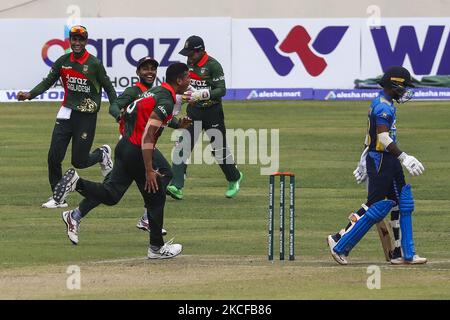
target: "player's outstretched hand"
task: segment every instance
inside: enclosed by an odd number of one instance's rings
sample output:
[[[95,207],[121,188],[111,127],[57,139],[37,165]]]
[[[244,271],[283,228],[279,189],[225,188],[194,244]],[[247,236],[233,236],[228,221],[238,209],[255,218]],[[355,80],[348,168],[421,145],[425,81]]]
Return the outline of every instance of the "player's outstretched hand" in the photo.
[[[17,100],[19,101],[23,101],[29,99],[30,99],[31,96],[29,92],[25,92],[19,91],[17,95]]]
[[[414,176],[418,176],[422,174],[425,170],[425,169],[421,162],[416,159],[415,157],[408,155],[404,152],[397,158],[401,161],[401,162],[403,166],[407,169],[410,174]]]

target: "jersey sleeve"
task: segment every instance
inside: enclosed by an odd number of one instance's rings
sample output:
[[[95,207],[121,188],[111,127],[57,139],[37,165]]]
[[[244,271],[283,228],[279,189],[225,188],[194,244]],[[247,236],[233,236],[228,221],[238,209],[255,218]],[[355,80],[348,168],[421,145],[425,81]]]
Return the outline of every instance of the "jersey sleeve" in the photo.
[[[98,73],[97,78],[98,81],[104,89],[108,96],[109,101],[111,105],[115,100],[116,100],[117,96],[116,92],[112,84],[110,79],[107,74],[105,69],[102,63],[99,63]]]
[[[226,89],[225,78],[222,66],[218,62],[214,62],[216,63],[211,64],[211,82],[212,84],[210,92],[210,99],[219,99],[224,96],[225,96],[226,92]]]
[[[161,121],[166,122],[167,119],[171,118],[171,117],[173,113],[173,109],[174,103],[172,102],[168,99],[162,99],[158,100],[153,110],[159,118]]]
[[[384,125],[390,128],[393,122],[394,115],[391,107],[383,103],[379,103],[381,104],[377,105],[374,111],[375,115],[375,119],[376,125]]]
[[[117,121],[119,117],[122,109],[130,104],[137,98],[138,94],[135,93],[134,87],[128,87],[130,88],[126,88],[124,92],[118,97],[114,101],[110,106],[109,108],[109,112]]]
[[[167,124],[167,126],[173,129],[177,129],[179,128],[178,121],[179,123],[179,119],[174,116],[173,117]]]
[[[30,94],[30,99],[32,99],[48,90],[60,77],[60,70],[64,61],[66,57],[66,55],[62,55],[58,60],[57,59],[51,68],[47,76],[37,85],[29,92]]]

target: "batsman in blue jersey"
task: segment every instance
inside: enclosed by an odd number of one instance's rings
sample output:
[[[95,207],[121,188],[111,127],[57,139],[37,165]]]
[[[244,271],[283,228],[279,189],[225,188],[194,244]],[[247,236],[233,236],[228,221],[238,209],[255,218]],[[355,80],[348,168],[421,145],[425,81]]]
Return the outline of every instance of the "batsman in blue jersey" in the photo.
[[[381,221],[392,210],[392,220],[400,221],[401,240],[390,260],[392,264],[423,264],[428,260],[417,255],[414,246],[411,215],[414,209],[414,200],[410,185],[406,185],[402,165],[414,176],[421,175],[424,171],[424,167],[416,158],[401,151],[397,145],[396,110],[394,102],[403,103],[409,100],[412,96],[412,91],[408,88],[413,86],[410,73],[406,68],[395,66],[388,69],[379,82],[383,89],[371,104],[368,116],[368,126],[365,144],[365,148],[354,174],[358,184],[368,179],[368,194],[367,201],[357,212],[350,215],[350,222],[347,227],[334,235],[329,235],[327,240],[333,259],[340,264],[346,265],[349,253],[373,225]]]

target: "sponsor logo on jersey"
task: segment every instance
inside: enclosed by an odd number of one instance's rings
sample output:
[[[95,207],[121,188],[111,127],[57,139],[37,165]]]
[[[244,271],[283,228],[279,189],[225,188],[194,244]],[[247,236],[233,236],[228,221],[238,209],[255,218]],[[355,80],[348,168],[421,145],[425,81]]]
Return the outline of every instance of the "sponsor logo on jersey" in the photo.
[[[165,107],[160,105],[161,106],[156,107],[165,115],[163,116],[167,117],[167,110],[166,112]]]
[[[143,93],[142,93],[141,97],[144,98],[150,97],[154,96],[154,93],[147,91]]]
[[[197,88],[200,87],[208,87],[207,81],[205,80],[196,80],[191,78],[190,83],[193,86]]]
[[[67,82],[70,83],[83,85],[87,85],[87,80],[89,79],[85,79],[72,76],[67,75],[66,78]]]
[[[89,80],[87,79],[79,78],[74,76],[66,75],[67,89],[72,91],[79,92],[90,93],[91,89],[87,82]]]
[[[215,82],[225,80],[225,77],[223,76],[221,76],[217,78],[213,78],[212,81]]]

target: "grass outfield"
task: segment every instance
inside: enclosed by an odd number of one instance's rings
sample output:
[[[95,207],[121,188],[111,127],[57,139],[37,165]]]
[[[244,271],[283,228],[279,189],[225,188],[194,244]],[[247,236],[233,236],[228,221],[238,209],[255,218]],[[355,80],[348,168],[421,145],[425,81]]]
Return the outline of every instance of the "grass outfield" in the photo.
[[[355,183],[352,173],[360,156],[366,126],[367,102],[225,102],[226,123],[229,128],[278,128],[280,132],[280,169],[297,173],[297,196],[296,261],[267,262],[267,204],[268,178],[259,174],[260,165],[239,165],[245,176],[237,199],[224,198],[225,181],[218,165],[189,165],[184,201],[168,200],[166,205],[165,228],[184,248],[181,256],[165,261],[146,261],[148,235],[134,227],[144,206],[136,187],[132,186],[121,202],[115,207],[100,206],[81,222],[80,245],[74,247],[67,238],[59,209],[41,209],[40,204],[50,196],[47,175],[47,155],[57,104],[43,103],[0,104],[0,299],[48,298],[206,299],[450,299],[450,293],[450,195],[449,191],[450,165],[450,108],[447,102],[410,102],[398,109],[399,147],[420,159],[426,168],[425,175],[418,177],[407,176],[407,181],[412,183],[416,202],[414,225],[417,252],[430,260],[425,266],[393,267],[386,263],[376,231],[372,229],[351,254],[349,267],[338,266],[331,258],[325,241],[326,235],[344,226],[349,212],[358,208],[365,197],[365,188]],[[99,119],[94,147],[107,143],[113,146],[118,139],[117,128],[104,103]],[[70,264],[81,267],[81,290],[66,289],[67,268]],[[381,290],[369,290],[366,285],[368,265],[378,265],[381,269]],[[172,145],[169,128],[160,139],[159,146],[168,159]],[[100,182],[101,176],[98,166],[78,171],[84,177]],[[75,193],[67,198],[71,207],[76,206],[82,197]],[[70,147],[62,168],[70,167]]]

